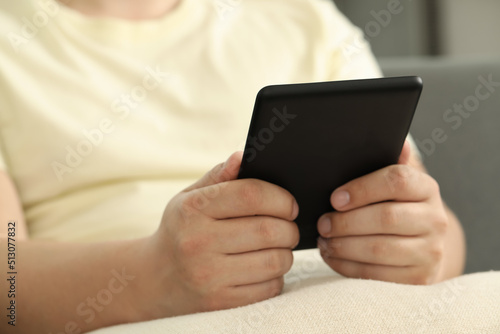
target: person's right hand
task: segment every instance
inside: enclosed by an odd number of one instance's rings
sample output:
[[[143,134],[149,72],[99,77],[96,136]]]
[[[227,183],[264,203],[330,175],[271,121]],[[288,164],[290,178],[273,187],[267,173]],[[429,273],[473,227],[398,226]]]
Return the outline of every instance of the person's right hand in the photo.
[[[299,238],[298,228],[293,221],[297,216],[299,208],[293,196],[281,187],[256,179],[236,179],[242,157],[241,152],[233,154],[224,164],[218,165],[197,182],[174,197],[166,207],[159,230],[153,237],[157,255],[158,289],[164,292],[162,306],[163,314],[176,315],[230,308],[245,305],[270,298],[279,294],[283,286],[283,276],[290,268],[293,262],[292,249],[298,244]]]

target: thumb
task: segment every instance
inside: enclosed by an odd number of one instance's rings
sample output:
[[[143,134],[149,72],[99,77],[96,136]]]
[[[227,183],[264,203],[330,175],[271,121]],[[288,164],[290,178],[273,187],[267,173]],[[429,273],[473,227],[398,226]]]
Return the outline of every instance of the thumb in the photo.
[[[207,173],[200,179],[196,182],[187,188],[182,191],[187,192],[192,190],[201,188],[220,183],[236,179],[239,171],[242,159],[243,153],[242,151],[237,151],[230,156],[224,163],[220,163]]]
[[[406,139],[401,152],[398,162],[398,164],[403,164],[405,165],[409,164],[411,155],[411,147],[410,142]]]

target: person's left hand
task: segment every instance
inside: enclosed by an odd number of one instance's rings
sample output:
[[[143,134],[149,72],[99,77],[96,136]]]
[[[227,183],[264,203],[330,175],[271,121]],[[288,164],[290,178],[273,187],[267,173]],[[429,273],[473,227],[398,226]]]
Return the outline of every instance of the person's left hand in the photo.
[[[372,279],[411,284],[431,284],[438,281],[443,259],[445,236],[449,222],[440,194],[438,183],[415,163],[410,163],[410,144],[406,142],[397,165],[390,166],[353,180],[335,190],[330,199],[336,211],[325,214],[318,221],[318,230],[321,236],[318,241],[321,254],[326,263],[335,271],[348,277]]]

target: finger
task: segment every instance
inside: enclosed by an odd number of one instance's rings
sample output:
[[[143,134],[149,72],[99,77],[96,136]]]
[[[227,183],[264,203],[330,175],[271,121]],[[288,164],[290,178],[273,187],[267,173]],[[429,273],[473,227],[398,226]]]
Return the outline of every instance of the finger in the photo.
[[[208,172],[199,180],[192,185],[187,188],[182,191],[184,192],[188,192],[192,190],[201,188],[227,181],[234,180],[237,178],[238,173],[241,163],[243,152],[241,151],[237,151],[230,156],[224,163],[219,164],[212,169]]]
[[[293,255],[291,250],[287,249],[267,249],[258,251],[238,254],[227,255],[225,261],[225,266],[231,269],[224,280],[229,284],[235,286],[251,284],[268,281],[282,276],[289,271],[293,263]]]
[[[255,216],[253,217],[238,218],[214,221],[211,225],[213,225],[210,229],[217,232],[216,237],[218,241],[216,244],[216,250],[221,253],[230,254],[234,254],[265,249],[276,248],[283,248],[292,249],[299,243],[299,232],[296,223],[272,217],[262,216]]]
[[[423,285],[432,283],[432,276],[422,271],[417,267],[410,267],[390,266],[373,264],[369,264],[335,258],[324,259],[330,267],[338,273],[346,277],[368,279],[385,281],[404,284]]]
[[[189,195],[190,197],[186,200],[188,205],[206,215],[215,219],[222,219],[251,216],[255,215],[270,216],[292,221],[297,217],[299,208],[293,196],[286,190],[276,185],[261,180],[251,179],[241,179],[193,190]]]
[[[408,139],[406,139],[403,146],[398,162],[398,164],[408,164],[411,156],[411,147],[410,143]]]
[[[321,253],[324,258],[335,258],[359,262],[382,265],[403,266],[410,266],[419,265],[427,262],[426,254],[424,251],[426,244],[425,240],[421,238],[394,236],[390,235],[384,236],[377,236],[365,236],[351,237],[333,238],[327,239],[319,238],[318,245]]]
[[[433,221],[435,213],[430,210],[427,203],[423,203],[407,202],[403,203],[397,202],[383,202],[343,212],[331,212],[324,215],[318,220],[318,231],[324,238],[351,236],[364,235],[387,234],[410,236],[420,235],[431,232],[432,226],[428,222]]]
[[[235,286],[227,288],[229,292],[225,302],[231,304],[227,308],[231,308],[250,304],[265,300],[279,295],[283,289],[284,283],[283,276],[275,278],[268,281],[245,285]]]
[[[404,164],[415,168],[427,174],[427,171],[423,164],[416,145],[412,137],[409,134],[406,139],[399,159],[398,164]]]
[[[424,201],[430,198],[439,188],[436,181],[428,175],[419,171],[412,167],[405,165],[392,165],[361,177],[353,180],[335,190],[330,198],[332,206],[339,211],[345,211],[371,204],[387,201]]]

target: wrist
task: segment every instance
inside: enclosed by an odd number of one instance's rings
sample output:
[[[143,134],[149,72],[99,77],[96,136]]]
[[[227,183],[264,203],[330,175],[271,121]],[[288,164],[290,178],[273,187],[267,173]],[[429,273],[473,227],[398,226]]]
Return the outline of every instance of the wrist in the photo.
[[[148,247],[148,238],[142,238],[140,239],[128,240],[112,242],[111,246],[112,250],[108,263],[106,277],[109,277],[106,288],[99,291],[98,294],[112,296],[110,305],[113,305],[112,309],[114,314],[107,314],[108,320],[106,326],[124,323],[128,323],[144,321],[152,319],[149,313],[149,308],[154,305],[153,295],[149,295],[148,288],[154,280],[155,276],[151,274],[149,263],[152,259],[150,257]]]
[[[123,255],[129,259],[130,269],[130,275],[136,276],[131,284],[130,292],[128,299],[130,314],[130,321],[144,321],[169,316],[171,312],[170,302],[172,299],[172,294],[167,291],[171,286],[169,279],[170,275],[167,269],[171,267],[168,263],[167,256],[167,252],[162,245],[160,238],[155,233],[153,236],[135,240]]]

